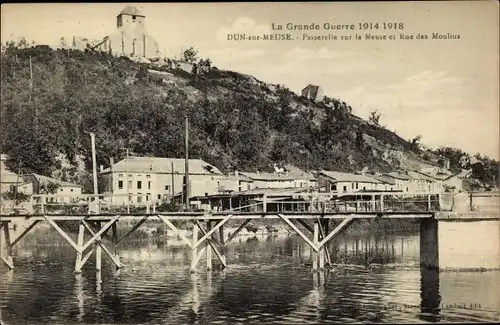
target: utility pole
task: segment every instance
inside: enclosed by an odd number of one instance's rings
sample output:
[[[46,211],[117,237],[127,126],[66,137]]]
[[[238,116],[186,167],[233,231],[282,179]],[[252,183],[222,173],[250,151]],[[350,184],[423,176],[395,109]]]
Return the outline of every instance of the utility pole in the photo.
[[[93,174],[93,184],[94,194],[96,195],[95,199],[96,207],[96,213],[99,213],[99,205],[98,188],[97,172],[96,159],[95,138],[95,134],[91,132],[90,134],[91,138],[92,152]]]
[[[31,103],[31,94],[33,87],[33,75],[32,64],[32,60],[31,56],[29,56],[30,70],[30,81],[29,86],[30,90],[29,97],[29,103]]]
[[[187,114],[185,117],[185,193],[184,197],[185,201],[185,206],[186,210],[189,209],[189,151],[189,120]]]

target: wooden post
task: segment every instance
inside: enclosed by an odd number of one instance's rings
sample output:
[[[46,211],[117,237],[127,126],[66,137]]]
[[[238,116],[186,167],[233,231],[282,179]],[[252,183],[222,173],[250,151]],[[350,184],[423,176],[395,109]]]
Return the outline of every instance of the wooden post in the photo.
[[[219,234],[220,240],[219,238],[221,245],[221,252],[222,258],[225,264],[226,262],[226,253],[225,255],[226,249],[225,245],[224,232],[224,226],[221,226],[219,229]]]
[[[420,219],[420,266],[430,269],[439,269],[439,257],[438,234],[438,221],[432,218],[433,219]]]
[[[208,243],[209,240],[211,240],[211,236],[206,239],[206,259],[207,269],[209,272],[212,268],[212,249]],[[212,222],[211,221],[207,221],[207,233],[211,230],[212,226]]]
[[[99,201],[98,190],[97,169],[96,155],[95,142],[95,135],[94,133],[90,133],[91,137],[92,152],[93,172],[93,185],[94,193],[97,197],[93,200],[96,200],[96,213],[99,213]]]
[[[431,211],[431,194],[429,194],[428,197],[428,201],[427,210],[430,211]]]
[[[184,195],[185,203],[185,207],[187,211],[189,208],[189,195],[190,197],[189,188],[189,119],[187,115],[185,117],[185,197]]]
[[[112,233],[113,249],[113,253],[118,262],[120,259],[117,248],[118,241],[117,226],[117,220],[112,226]],[[120,268],[116,267],[117,270]]]
[[[263,196],[263,212],[266,213],[267,211],[267,196],[265,193]]]
[[[385,195],[381,194],[380,199],[380,211],[383,212],[384,210],[384,196]]]
[[[317,221],[314,221],[314,228],[313,239],[313,243],[317,248],[319,241],[319,226]],[[312,270],[315,271],[318,269],[318,253],[315,251],[313,251],[312,266]]]
[[[99,244],[100,240],[101,242],[101,238],[100,236],[96,239],[95,244],[96,264],[96,271],[100,271],[101,270],[102,258],[102,250],[100,245]],[[98,221],[94,224],[96,224],[97,228],[96,232],[99,232],[101,229],[101,223],[102,222]]]
[[[192,249],[191,260],[191,266],[190,270],[193,274],[196,270],[197,260],[197,246],[195,246],[198,240],[198,225],[197,227],[196,223],[193,223],[192,246],[191,249]]]
[[[0,258],[11,270],[14,269],[12,254],[12,247],[10,237],[9,222],[1,222],[0,227],[3,227],[3,231],[4,237],[2,241],[1,234],[0,232]],[[5,245],[6,252],[6,256],[4,256],[4,246]]]
[[[81,273],[82,263],[83,246],[84,242],[84,233],[85,229],[83,224],[84,223],[80,222],[79,227],[79,233],[78,237],[77,246],[80,250],[81,251],[77,251],[77,255],[75,264],[75,268],[74,273],[78,274]]]

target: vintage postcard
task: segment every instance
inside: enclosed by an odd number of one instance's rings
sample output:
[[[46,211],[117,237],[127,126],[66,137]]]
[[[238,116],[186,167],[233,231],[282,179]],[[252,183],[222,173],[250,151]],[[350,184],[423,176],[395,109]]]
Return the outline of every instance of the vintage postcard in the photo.
[[[0,324],[281,324],[495,322],[500,320],[499,6],[497,1],[420,1],[416,2],[212,3],[111,3],[5,4],[1,6],[0,225]]]

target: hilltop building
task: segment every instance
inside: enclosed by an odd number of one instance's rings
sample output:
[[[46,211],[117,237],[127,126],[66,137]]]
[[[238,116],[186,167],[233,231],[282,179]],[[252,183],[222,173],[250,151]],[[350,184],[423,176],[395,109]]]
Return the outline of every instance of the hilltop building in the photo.
[[[159,44],[153,37],[149,35],[146,29],[146,16],[134,7],[128,5],[118,14],[116,22],[117,30],[109,35],[100,40],[91,40],[79,37],[73,37],[73,47],[81,50],[90,49],[98,50],[116,54],[147,58],[156,58],[160,57]]]
[[[301,93],[303,97],[307,98],[313,101],[318,102],[322,101],[324,97],[324,95],[322,87],[320,86],[310,84],[304,88]]]

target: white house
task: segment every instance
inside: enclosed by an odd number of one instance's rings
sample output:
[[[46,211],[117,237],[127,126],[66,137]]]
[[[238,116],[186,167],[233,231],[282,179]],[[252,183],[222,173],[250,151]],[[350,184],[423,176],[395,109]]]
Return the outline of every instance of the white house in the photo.
[[[318,174],[318,186],[325,189],[326,192],[337,194],[337,195],[353,193],[365,191],[377,191],[382,182],[373,177],[356,174],[322,170]]]
[[[114,164],[100,173],[100,176],[106,179],[105,192],[115,194],[122,194],[121,198],[114,198],[112,203],[137,203],[141,204],[153,200],[160,200],[183,193],[185,169],[185,159],[179,158],[137,157],[129,157]],[[189,182],[188,186],[190,197],[199,196],[218,193],[222,182],[224,181],[224,175],[214,166],[200,159],[189,159]]]

